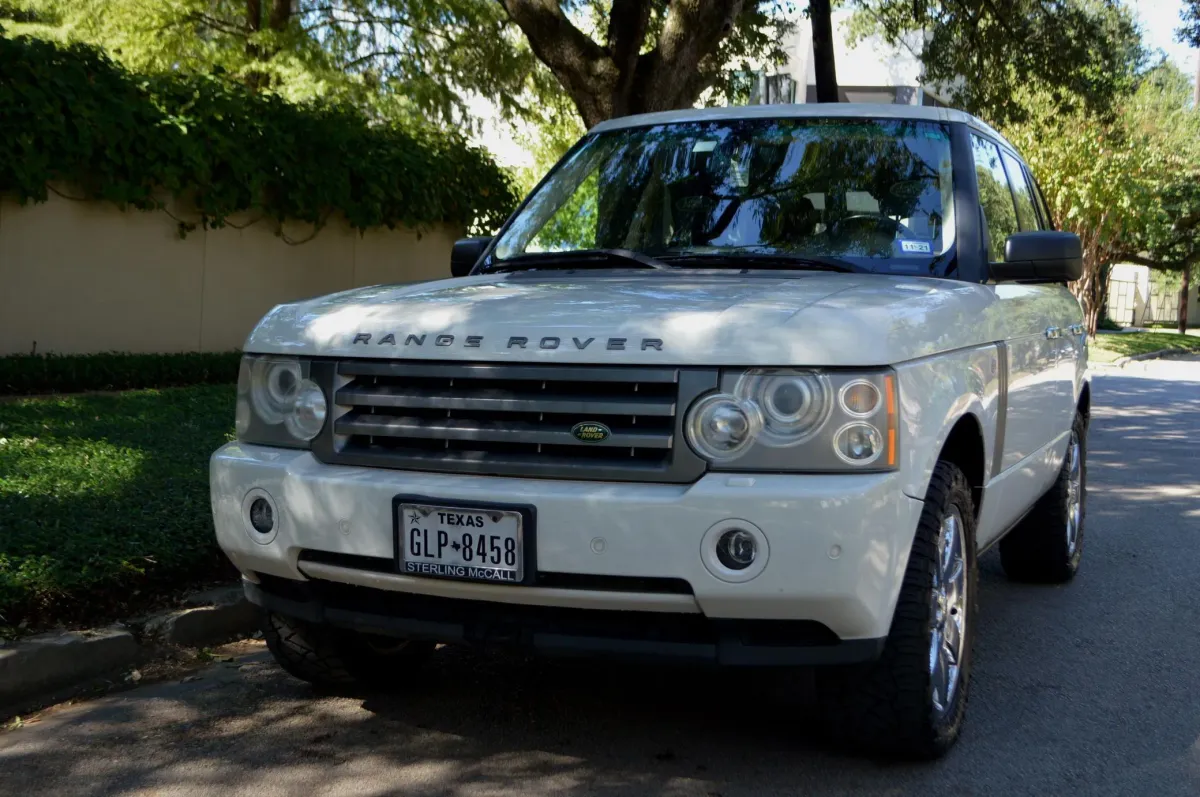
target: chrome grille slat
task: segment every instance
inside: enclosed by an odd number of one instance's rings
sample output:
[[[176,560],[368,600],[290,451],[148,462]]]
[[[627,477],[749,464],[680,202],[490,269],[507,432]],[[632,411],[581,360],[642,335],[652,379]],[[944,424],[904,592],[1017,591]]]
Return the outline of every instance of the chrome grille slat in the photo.
[[[315,361],[312,376],[322,384],[330,401],[332,421],[313,443],[313,453],[322,462],[425,471],[547,478],[686,483],[702,476],[706,464],[683,442],[682,413],[699,395],[718,387],[717,369],[564,364],[514,364],[371,360]],[[579,423],[603,424],[611,431],[607,440],[582,442],[571,430]]]
[[[562,394],[494,389],[473,389],[452,386],[447,388],[391,387],[375,385],[342,388],[336,392],[335,403],[343,405],[403,408],[425,408],[548,413],[561,414],[617,414],[635,416],[640,415],[670,417],[675,414],[675,403],[672,397],[653,398],[647,397],[610,397],[595,399]]]
[[[540,424],[520,421],[426,420],[416,417],[376,415],[355,410],[336,421],[335,430],[337,434],[490,442],[510,442],[573,446],[583,445],[571,435],[571,426]],[[669,449],[673,443],[670,431],[659,434],[615,431],[608,439],[599,442],[587,443],[587,447],[613,447]]]
[[[337,372],[344,376],[366,376],[408,378],[471,379],[494,379],[536,381],[545,381],[552,372],[554,381],[641,383],[673,384],[678,381],[677,369],[655,368],[623,368],[600,366],[568,366],[438,363],[382,361],[343,361],[338,363]]]

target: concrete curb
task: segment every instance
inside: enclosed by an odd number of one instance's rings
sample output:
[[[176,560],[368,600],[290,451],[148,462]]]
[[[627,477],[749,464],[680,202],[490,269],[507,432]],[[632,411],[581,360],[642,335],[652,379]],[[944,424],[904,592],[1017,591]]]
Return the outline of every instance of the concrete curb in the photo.
[[[1177,356],[1183,356],[1194,353],[1188,350],[1176,348],[1168,348],[1141,354],[1122,357],[1115,360],[1107,365],[1115,367],[1123,367],[1129,363],[1154,359],[1168,359]]]
[[[21,699],[71,683],[81,681],[135,664],[143,654],[141,646],[129,631],[119,626],[90,631],[43,634],[0,646],[0,704]]]
[[[190,647],[214,645],[249,636],[258,626],[257,609],[245,599],[240,584],[188,596],[183,602],[188,608],[170,611],[97,630],[48,633],[6,643],[0,641],[0,706],[16,702],[133,667],[153,656],[157,647],[163,644]]]
[[[240,585],[196,594],[184,600],[193,607],[153,616],[133,625],[140,631],[143,641],[153,641],[186,647],[201,647],[224,642],[248,635],[258,626],[258,615],[256,607],[247,601]]]

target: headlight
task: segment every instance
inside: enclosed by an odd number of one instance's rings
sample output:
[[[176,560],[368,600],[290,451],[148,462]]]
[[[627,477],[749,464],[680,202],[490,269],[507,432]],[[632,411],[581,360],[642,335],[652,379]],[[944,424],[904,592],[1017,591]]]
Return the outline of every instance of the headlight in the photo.
[[[243,359],[239,373],[238,393],[235,423],[238,438],[246,442],[273,446],[304,447],[321,432],[327,416],[327,403],[321,387],[308,378],[308,362],[293,358],[247,355]]]
[[[739,400],[735,397],[722,394],[715,394],[704,398],[694,406],[688,418],[687,431],[689,441],[701,456],[713,462],[722,462],[736,459],[751,445],[763,425],[757,407],[751,402]]]
[[[721,392],[702,397],[688,411],[685,421],[688,441],[697,454],[723,470],[802,471],[814,472],[891,470],[898,465],[897,395],[894,372],[887,370],[856,373],[807,369],[751,369],[722,373]]]
[[[810,371],[795,371],[771,369],[748,371],[740,377],[734,391],[736,395],[750,401],[761,409],[764,423],[760,439],[770,445],[793,446],[805,442],[819,431],[828,418],[833,405],[827,376]]]

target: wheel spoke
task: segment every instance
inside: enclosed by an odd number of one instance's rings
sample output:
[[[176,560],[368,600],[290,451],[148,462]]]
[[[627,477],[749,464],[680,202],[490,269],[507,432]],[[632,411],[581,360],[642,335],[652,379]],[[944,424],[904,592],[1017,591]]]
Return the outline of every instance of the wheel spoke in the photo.
[[[951,505],[947,510],[942,520],[937,539],[938,553],[937,565],[932,575],[932,607],[929,658],[931,691],[934,711],[940,715],[949,710],[955,692],[964,645],[967,598],[965,543],[962,516],[958,507]]]
[[[1065,530],[1068,555],[1074,555],[1077,546],[1082,516],[1083,487],[1082,482],[1082,450],[1078,438],[1072,434],[1067,454],[1067,479],[1066,526]]]

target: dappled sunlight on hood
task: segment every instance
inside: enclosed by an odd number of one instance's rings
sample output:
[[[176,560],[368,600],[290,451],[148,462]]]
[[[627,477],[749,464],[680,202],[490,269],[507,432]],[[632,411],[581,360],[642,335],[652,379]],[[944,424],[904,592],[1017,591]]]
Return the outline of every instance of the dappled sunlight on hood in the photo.
[[[267,315],[247,340],[247,352],[417,359],[644,364],[871,365],[890,364],[1004,337],[1003,320],[994,295],[987,287],[949,280],[860,274],[684,271],[648,274],[608,273],[600,274],[524,273],[483,275],[404,286],[377,286],[280,306]]]

